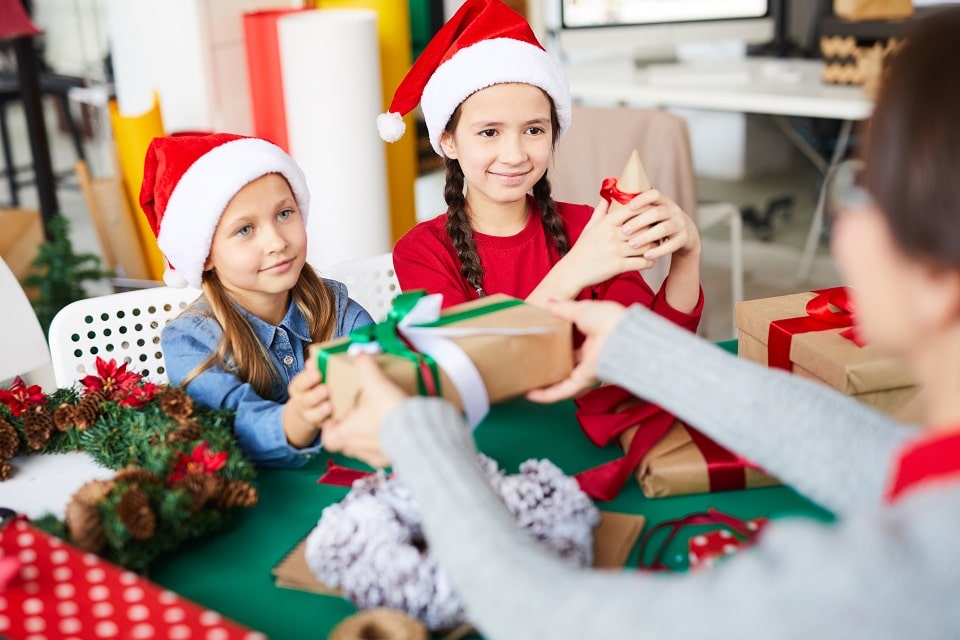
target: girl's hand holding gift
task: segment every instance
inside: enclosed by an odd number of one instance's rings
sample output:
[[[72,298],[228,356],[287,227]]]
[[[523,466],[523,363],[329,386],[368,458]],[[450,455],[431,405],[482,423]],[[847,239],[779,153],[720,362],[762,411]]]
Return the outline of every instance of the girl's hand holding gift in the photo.
[[[313,442],[324,424],[330,417],[332,413],[328,387],[321,383],[321,373],[316,369],[308,367],[293,377],[288,386],[289,398],[283,409],[282,420],[283,428],[289,443],[294,446],[303,447]]]
[[[651,189],[636,196],[625,208],[637,213],[623,224],[623,233],[628,239],[628,244],[635,249],[646,249],[642,255],[649,261],[674,253],[677,258],[689,256],[699,257],[701,244],[699,232],[695,223],[676,203],[655,189]]]

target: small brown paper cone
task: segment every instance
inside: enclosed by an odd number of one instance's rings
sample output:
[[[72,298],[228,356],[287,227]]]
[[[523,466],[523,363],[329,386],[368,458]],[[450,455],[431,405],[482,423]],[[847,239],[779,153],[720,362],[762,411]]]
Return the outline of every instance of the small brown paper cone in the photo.
[[[649,180],[638,153],[634,148],[618,180],[617,187],[621,192],[626,193],[638,194],[651,188]],[[625,206],[612,199],[608,211],[612,212],[623,206]]]

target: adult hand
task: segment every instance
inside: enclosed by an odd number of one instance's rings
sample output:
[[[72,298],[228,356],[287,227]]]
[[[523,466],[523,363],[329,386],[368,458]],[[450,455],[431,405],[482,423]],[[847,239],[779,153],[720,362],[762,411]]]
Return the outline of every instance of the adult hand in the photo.
[[[551,386],[530,391],[525,395],[529,400],[542,403],[549,403],[573,397],[597,384],[597,367],[600,351],[608,336],[626,312],[626,308],[616,302],[604,301],[563,301],[548,303],[547,307],[554,315],[571,321],[585,335],[585,339],[577,355],[577,363],[568,378]]]
[[[380,428],[386,416],[409,396],[388,378],[376,363],[373,357],[367,354],[358,354],[353,358],[360,382],[359,396],[353,409],[342,419],[329,422],[323,429],[323,444],[325,449],[334,452],[339,452],[362,461],[374,467],[387,467],[390,462],[382,450],[380,442]]]

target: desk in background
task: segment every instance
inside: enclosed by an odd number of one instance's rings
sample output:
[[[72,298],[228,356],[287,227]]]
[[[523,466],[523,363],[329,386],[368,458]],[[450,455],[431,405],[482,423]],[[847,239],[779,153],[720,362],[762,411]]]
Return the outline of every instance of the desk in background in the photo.
[[[302,470],[263,470],[257,475],[261,498],[257,506],[240,514],[238,523],[228,530],[181,548],[155,564],[149,577],[162,585],[278,640],[308,637],[324,637],[343,618],[355,612],[355,608],[344,599],[275,587],[270,570],[314,527],[324,507],[341,499],[348,489],[317,484],[316,480],[325,470],[327,455],[320,455]],[[495,407],[476,432],[479,449],[499,462],[508,473],[516,473],[520,463],[530,458],[549,458],[569,475],[622,455],[615,446],[598,449],[584,436],[574,417],[574,406],[571,401],[545,406],[517,400]],[[599,505],[602,510],[642,514],[648,519],[646,527],[712,506],[742,518],[798,515],[827,521],[831,515],[786,487],[778,487],[647,500],[633,479],[615,500]],[[663,557],[669,565],[686,565],[686,535],[679,535]],[[357,462],[335,457],[338,463],[358,467]],[[635,567],[637,550],[633,550],[628,566]]]
[[[860,87],[829,85],[821,81],[821,62],[816,60],[768,58],[747,58],[740,60],[725,60],[638,67],[630,60],[606,59],[572,63],[565,66],[573,99],[586,104],[602,105],[620,104],[642,108],[683,108],[771,115],[789,139],[827,176],[844,156],[853,124],[868,117],[872,110],[872,102]],[[784,118],[790,116],[834,119],[843,122],[831,158],[826,159],[795,133]],[[823,228],[825,190],[821,188],[798,269],[798,281],[807,279]]]

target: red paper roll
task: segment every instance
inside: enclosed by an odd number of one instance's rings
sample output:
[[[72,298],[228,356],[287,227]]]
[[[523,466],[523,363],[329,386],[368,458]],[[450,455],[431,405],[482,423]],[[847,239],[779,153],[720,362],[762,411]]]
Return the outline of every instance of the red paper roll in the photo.
[[[286,123],[284,95],[277,30],[278,19],[293,12],[312,10],[312,8],[282,8],[244,13],[244,34],[254,131],[255,135],[273,142],[290,153]]]

